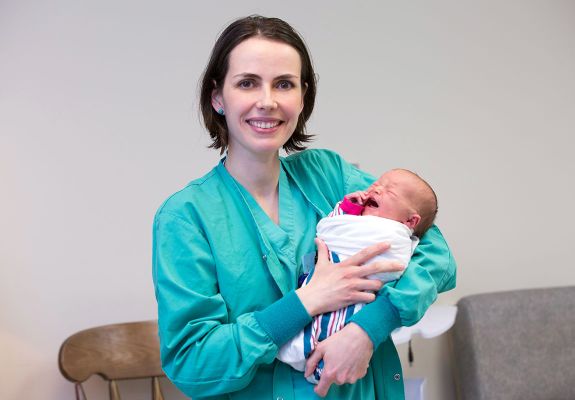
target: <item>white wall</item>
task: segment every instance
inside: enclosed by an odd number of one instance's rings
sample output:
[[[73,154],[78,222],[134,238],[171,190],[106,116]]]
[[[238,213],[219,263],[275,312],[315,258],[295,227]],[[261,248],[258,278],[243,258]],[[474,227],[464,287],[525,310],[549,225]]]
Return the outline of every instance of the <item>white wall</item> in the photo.
[[[70,0],[0,0],[0,361],[0,399],[72,398],[72,385],[61,377],[56,364],[59,345],[70,333],[95,325],[157,317],[150,268],[151,224],[154,212],[165,197],[214,165],[219,155],[204,148],[209,143],[197,119],[196,84],[218,32],[233,18],[255,12],[282,17],[299,29],[309,43],[320,78],[319,93],[311,130],[319,135],[314,147],[330,147],[375,174],[398,165],[416,170],[436,188],[440,201],[439,223],[459,262],[458,289],[441,296],[440,302],[450,304],[471,293],[520,288],[575,284],[574,266],[569,262],[570,246],[560,241],[569,237],[575,222],[573,136],[575,128],[575,5],[573,1],[364,1],[351,7],[349,2],[234,2]],[[445,339],[415,340],[415,366],[404,369],[408,376],[428,376],[428,399],[438,400],[454,399]],[[148,387],[136,382],[124,385],[125,393],[139,399]],[[90,379],[87,390],[98,399],[105,398],[100,378]]]

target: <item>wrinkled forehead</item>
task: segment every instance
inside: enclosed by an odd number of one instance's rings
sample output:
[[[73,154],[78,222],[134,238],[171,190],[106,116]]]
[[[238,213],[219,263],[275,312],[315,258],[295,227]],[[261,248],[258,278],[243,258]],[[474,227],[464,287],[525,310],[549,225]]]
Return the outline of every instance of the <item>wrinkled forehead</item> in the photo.
[[[387,188],[393,191],[396,195],[412,200],[419,201],[426,191],[426,185],[419,177],[410,171],[399,169],[388,171],[381,176],[373,185],[379,185]]]
[[[388,171],[381,175],[375,183],[376,184],[389,187],[393,187],[408,188],[417,186],[418,182],[417,178],[411,173],[405,170],[396,169]]]

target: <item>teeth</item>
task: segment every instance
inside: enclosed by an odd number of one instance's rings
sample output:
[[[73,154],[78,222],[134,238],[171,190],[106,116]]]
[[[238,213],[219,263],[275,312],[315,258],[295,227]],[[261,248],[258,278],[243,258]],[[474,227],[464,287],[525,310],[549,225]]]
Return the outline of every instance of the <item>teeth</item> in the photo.
[[[258,128],[268,129],[277,126],[281,122],[277,121],[271,121],[267,122],[261,121],[249,120],[248,122],[249,124]]]

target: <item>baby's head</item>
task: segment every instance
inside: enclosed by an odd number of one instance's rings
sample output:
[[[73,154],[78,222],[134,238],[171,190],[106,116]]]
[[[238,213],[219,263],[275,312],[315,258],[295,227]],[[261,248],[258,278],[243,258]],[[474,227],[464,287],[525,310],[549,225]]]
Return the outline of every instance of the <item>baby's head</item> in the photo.
[[[437,211],[437,198],[433,190],[427,182],[411,171],[403,169],[393,169],[385,173],[367,189],[362,215],[371,215],[395,220],[404,224],[414,231],[414,235],[421,237],[433,224]]]

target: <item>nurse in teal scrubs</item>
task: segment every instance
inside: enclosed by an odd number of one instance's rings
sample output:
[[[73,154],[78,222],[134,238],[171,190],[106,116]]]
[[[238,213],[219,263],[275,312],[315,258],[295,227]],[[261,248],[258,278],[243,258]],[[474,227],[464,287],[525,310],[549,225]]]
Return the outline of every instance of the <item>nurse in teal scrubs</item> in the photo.
[[[347,193],[366,188],[375,179],[349,164],[333,151],[303,149],[310,138],[304,127],[313,110],[316,91],[315,76],[307,49],[293,28],[280,19],[253,16],[236,20],[223,31],[216,43],[202,80],[200,101],[203,119],[213,141],[212,146],[226,154],[217,166],[165,200],[154,219],[153,274],[157,301],[162,365],[168,377],[187,395],[195,399],[311,399],[319,396],[331,399],[404,399],[401,365],[390,337],[392,329],[417,322],[439,293],[455,287],[455,263],[439,230],[434,226],[423,236],[408,267],[392,263],[361,264],[387,249],[386,243],[372,246],[336,266],[329,261],[324,243],[314,241],[316,223]],[[368,303],[344,329],[320,343],[305,369],[309,375],[319,360],[324,361],[324,371],[318,386],[308,383],[303,374],[276,360],[278,349],[312,320],[312,316],[359,302]],[[318,258],[310,284],[299,289],[296,282],[303,271],[302,258],[318,248]],[[366,277],[372,273],[406,269],[400,280],[383,285]],[[281,147],[292,155],[279,157]]]

